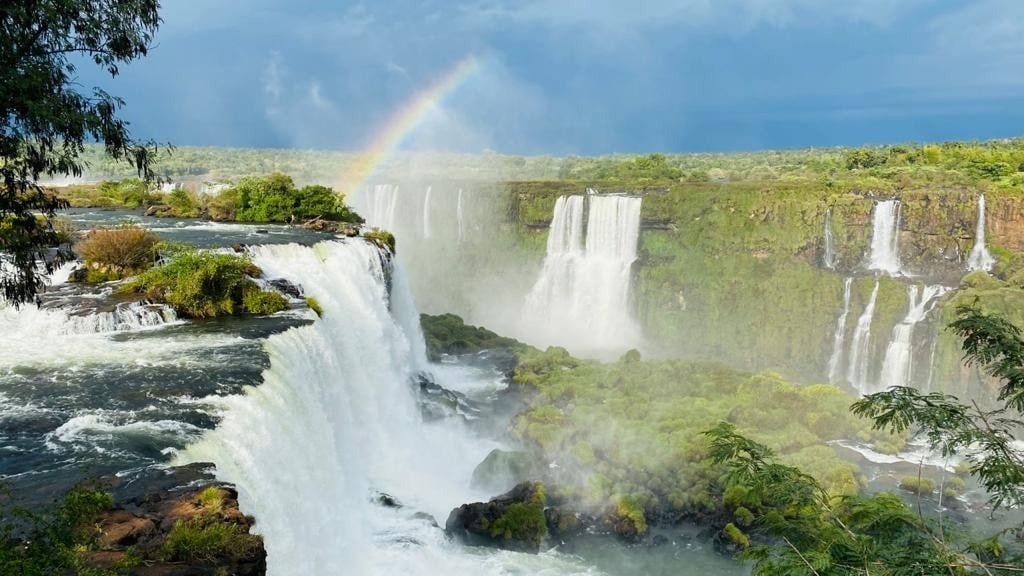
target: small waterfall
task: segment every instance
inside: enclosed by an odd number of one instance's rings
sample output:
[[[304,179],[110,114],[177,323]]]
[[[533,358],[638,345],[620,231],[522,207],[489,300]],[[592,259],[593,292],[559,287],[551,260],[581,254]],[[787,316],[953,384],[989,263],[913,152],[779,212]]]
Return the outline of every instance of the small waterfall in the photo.
[[[424,197],[422,218],[423,234],[423,239],[429,239],[431,236],[431,230],[430,213],[432,186],[427,186]]]
[[[828,363],[828,379],[830,383],[835,383],[838,376],[839,366],[844,347],[846,326],[849,313],[853,278],[849,277],[844,280],[843,303],[843,307],[840,316],[838,317],[833,339],[833,350]]]
[[[399,188],[388,184],[377,184],[371,189],[353,198],[353,203],[357,210],[366,220],[366,226],[380,228],[390,231],[394,231],[397,200]]]
[[[640,219],[641,199],[634,197],[588,193],[589,210],[585,235],[582,227],[585,198],[579,195],[561,197],[557,200],[548,239],[547,254],[541,274],[526,300],[527,322],[531,324],[524,333],[537,335],[547,343],[563,345],[588,350],[611,350],[635,345],[640,333],[629,312],[629,294],[631,282],[631,267],[636,258]]]
[[[834,240],[832,228],[832,209],[828,208],[825,213],[824,236],[824,247],[823,264],[827,269],[834,270],[837,262],[837,257],[834,246]]]
[[[147,304],[139,302],[117,304],[114,310],[83,315],[74,315],[68,316],[64,326],[63,334],[98,334],[145,329],[176,322],[178,318],[174,310],[170,306],[155,304]]]
[[[458,239],[460,242],[464,240],[464,223],[463,200],[463,189],[459,187],[457,198],[456,211],[457,225]]]
[[[851,345],[848,361],[847,379],[850,384],[863,394],[867,387],[867,376],[870,366],[870,327],[873,320],[875,307],[880,284],[877,278],[867,304],[857,322]]]
[[[927,286],[922,290],[918,285],[913,285],[908,288],[908,312],[902,321],[894,327],[886,352],[878,385],[878,390],[886,390],[895,386],[906,386],[911,382],[912,372],[912,343],[915,326],[924,319],[934,306],[937,297],[943,294],[947,290],[941,286]]]
[[[901,274],[901,266],[898,249],[899,231],[900,203],[898,200],[876,201],[872,215],[872,235],[868,269],[883,272],[890,275],[896,276]]]
[[[977,203],[977,211],[976,232],[974,245],[968,257],[968,270],[973,271],[983,270],[990,271],[995,262],[995,258],[991,255],[986,246],[986,216],[985,199],[984,194],[980,194]]]
[[[243,395],[224,398],[221,424],[179,455],[178,462],[216,462],[218,476],[237,485],[243,509],[258,518],[256,529],[265,536],[269,575],[472,573],[473,559],[468,560],[427,521],[415,519],[413,511],[424,511],[442,521],[454,506],[480,497],[467,489],[472,470],[494,445],[474,440],[453,421],[427,425],[421,419],[412,377],[426,364],[418,318],[399,266],[367,241],[327,242],[309,248],[293,244],[255,247],[252,260],[270,275],[294,281],[319,301],[325,315],[314,323],[271,336],[264,344],[270,359],[261,385],[247,389]],[[391,494],[406,507],[397,511],[382,508],[372,501],[375,490]]]

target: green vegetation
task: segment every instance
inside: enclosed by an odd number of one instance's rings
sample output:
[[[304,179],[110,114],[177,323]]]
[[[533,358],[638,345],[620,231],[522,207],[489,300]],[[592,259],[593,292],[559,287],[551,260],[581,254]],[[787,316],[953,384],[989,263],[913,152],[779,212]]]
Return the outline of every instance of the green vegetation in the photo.
[[[443,354],[462,355],[491,349],[506,348],[520,353],[530,348],[514,339],[500,336],[486,328],[466,325],[461,317],[453,314],[444,314],[433,316],[421,313],[420,319],[426,342],[426,347],[429,358],[435,361]]]
[[[154,183],[134,178],[129,178],[122,180],[105,181],[95,185],[91,184],[72,185],[52,191],[67,202],[72,207],[124,208],[129,209],[143,208],[162,202],[162,195],[154,190]]]
[[[111,159],[133,167],[139,173],[147,177],[156,145],[138,142],[131,137],[127,123],[117,116],[123,101],[98,88],[90,90],[79,83],[79,66],[91,63],[115,77],[120,66],[146,56],[160,22],[157,2],[116,2],[109,0],[69,0],[61,3],[41,2],[6,3],[0,13],[0,101],[0,184],[0,220],[8,225],[0,229],[0,248],[13,272],[0,275],[0,291],[4,299],[15,304],[30,301],[47,283],[47,275],[68,258],[66,253],[48,254],[47,247],[60,243],[48,220],[67,203],[45,192],[38,184],[39,178],[51,175],[80,176],[88,163],[83,157],[87,142],[98,143],[91,149],[102,152]],[[34,218],[40,212],[46,219]]]
[[[829,385],[797,386],[770,372],[751,375],[714,364],[672,360],[641,361],[636,354],[628,354],[619,362],[604,364],[576,359],[560,348],[550,348],[546,351],[521,351],[522,360],[515,372],[516,382],[537,390],[528,407],[514,420],[513,429],[521,439],[540,453],[539,462],[559,461],[560,467],[549,472],[559,497],[597,511],[613,508],[612,521],[619,534],[644,534],[648,514],[683,514],[698,518],[722,516],[723,508],[736,509],[742,505],[743,493],[721,493],[719,483],[723,469],[712,460],[708,442],[702,440],[702,432],[725,418],[781,452],[786,462],[804,466],[834,495],[856,494],[863,484],[856,467],[838,458],[826,441],[849,438],[888,443],[894,450],[902,446],[902,437],[871,432],[870,423],[849,413],[852,397]],[[633,526],[620,525],[624,518]]]
[[[203,514],[184,521],[178,520],[164,542],[162,552],[163,560],[177,562],[226,560],[230,562],[236,562],[249,556],[260,546],[259,536],[248,534],[246,528],[238,524],[227,523],[220,521],[215,514]]]
[[[100,570],[88,565],[84,558],[85,553],[95,548],[99,532],[95,525],[96,519],[114,504],[110,495],[98,489],[87,487],[81,487],[70,491],[50,512],[36,513],[15,509],[13,519],[3,514],[0,518],[11,522],[0,522],[0,574],[26,576],[48,576],[56,574],[80,574],[84,576],[111,576],[125,572],[129,565],[117,566],[110,570]],[[22,536],[15,539],[15,534]]]
[[[277,172],[268,176],[244,178],[235,186],[221,193],[217,201],[225,212],[234,214],[227,219],[243,222],[282,222],[303,221],[318,217],[328,220],[359,223],[363,220],[343,203],[343,196],[331,189],[320,185],[312,185],[297,189],[292,178]]]
[[[487,529],[491,537],[530,543],[538,548],[547,533],[547,528],[544,510],[547,500],[544,485],[538,482],[534,484],[534,489],[527,501],[514,503],[508,506],[500,517],[494,520]]]
[[[182,316],[197,318],[213,317],[234,314],[244,311],[254,314],[270,314],[287,308],[287,301],[277,292],[261,291],[252,279],[262,273],[246,256],[192,250],[179,253],[163,264],[148,270],[123,286],[123,292],[141,294],[154,301],[168,303]]]
[[[395,238],[392,233],[378,228],[374,228],[363,232],[362,236],[373,243],[382,248],[394,253],[396,248],[396,243]]]
[[[126,225],[121,227],[94,229],[89,231],[74,245],[74,250],[85,263],[86,271],[85,281],[92,283],[122,279],[137,274],[153,265],[157,255],[157,246],[159,239],[156,235],[135,225]]]
[[[306,297],[305,301],[308,307],[316,313],[318,317],[323,317],[324,312],[318,301],[313,297]]]
[[[711,440],[712,460],[727,466],[726,489],[743,493],[742,505],[754,514],[751,531],[773,538],[772,543],[749,548],[741,557],[754,562],[756,575],[809,573],[821,576],[856,574],[1007,574],[1017,572],[1024,558],[1004,544],[1024,527],[1013,527],[983,540],[974,540],[954,527],[924,516],[890,493],[836,499],[819,482],[798,468],[781,464],[770,448],[738,434],[734,425],[722,422],[705,433]],[[897,387],[862,398],[851,407],[854,413],[871,418],[874,428],[900,434],[913,429],[943,455],[965,454],[971,472],[987,490],[993,510],[1024,504],[1024,458],[1014,446],[1016,432],[1024,425],[1024,341],[1018,328],[1001,316],[962,305],[950,328],[961,339],[966,358],[1001,383],[997,398],[1001,404],[993,410],[963,405],[956,397],[938,393],[923,393],[908,387]],[[899,487],[922,497],[934,493],[934,482],[919,475],[901,479]],[[940,497],[953,498],[966,484],[955,476]]]

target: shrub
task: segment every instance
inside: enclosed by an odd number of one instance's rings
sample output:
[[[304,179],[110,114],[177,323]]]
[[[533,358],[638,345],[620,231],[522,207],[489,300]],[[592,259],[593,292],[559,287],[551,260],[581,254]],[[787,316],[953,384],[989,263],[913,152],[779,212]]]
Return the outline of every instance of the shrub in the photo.
[[[927,478],[919,478],[916,476],[908,476],[901,478],[899,484],[899,488],[917,495],[927,495],[933,493],[935,489],[935,485],[933,481]]]
[[[200,216],[200,210],[198,201],[185,190],[181,188],[177,188],[170,193],[166,198],[166,202],[171,209],[170,214],[176,217],[185,218],[194,218]]]
[[[267,315],[282,311],[288,308],[288,302],[286,298],[277,292],[261,290],[253,284],[243,291],[242,305],[249,313],[257,315]]]
[[[111,279],[122,278],[139,272],[151,266],[156,256],[156,249],[159,239],[155,234],[136,226],[125,226],[116,228],[96,229],[90,231],[74,246],[74,250],[85,262],[88,268],[95,270]]]
[[[343,196],[332,189],[321,185],[312,185],[297,189],[289,175],[275,173],[268,176],[243,178],[236,186],[223,192],[211,202],[211,214],[215,219],[233,212],[234,219],[245,222],[286,222],[319,218],[329,220],[361,223],[362,219],[343,203]]]
[[[222,522],[217,520],[215,515],[207,513],[185,521],[179,520],[163,542],[162,555],[165,560],[177,562],[198,561],[208,561],[228,559],[235,561],[245,558],[258,548],[260,542],[258,537],[247,533],[241,525]]]
[[[146,271],[137,278],[124,286],[123,291],[143,294],[154,301],[165,302],[173,307],[180,315],[197,318],[212,317],[233,314],[244,305],[243,300],[247,292],[257,288],[251,279],[262,272],[245,256],[197,251],[189,251],[178,254],[165,264]]]
[[[395,237],[389,232],[378,228],[374,228],[363,233],[363,237],[367,239],[382,248],[394,253],[396,246]]]
[[[750,545],[750,538],[732,523],[728,523],[724,528],[722,532],[725,539],[742,549],[747,549]]]
[[[307,297],[305,301],[308,307],[316,313],[318,317],[323,317],[323,310],[316,299],[312,297]]]

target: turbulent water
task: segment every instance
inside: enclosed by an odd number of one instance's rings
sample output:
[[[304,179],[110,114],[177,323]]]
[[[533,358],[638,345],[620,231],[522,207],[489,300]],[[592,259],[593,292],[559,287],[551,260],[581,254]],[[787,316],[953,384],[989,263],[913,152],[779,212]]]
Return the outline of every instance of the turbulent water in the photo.
[[[541,273],[526,300],[526,327],[524,331],[541,343],[569,344],[582,351],[621,350],[638,344],[639,330],[630,312],[630,293],[633,263],[636,257],[640,218],[641,198],[627,196],[590,194],[586,197],[578,195],[561,197],[557,200],[549,233],[546,255]],[[586,227],[583,226],[585,207],[587,212]]]
[[[910,384],[912,376],[912,347],[915,327],[926,318],[937,302],[937,298],[947,291],[943,286],[926,286],[910,285],[908,289],[908,310],[902,321],[894,327],[887,349],[876,391],[883,390],[896,386],[906,386]]]
[[[838,378],[840,362],[843,354],[847,321],[850,309],[851,293],[853,278],[849,277],[844,280],[843,299],[843,308],[837,320],[836,328],[833,337],[833,350],[828,363],[828,379],[830,383],[836,383]]]
[[[888,200],[875,202],[872,217],[872,235],[868,263],[868,269],[896,276],[901,273],[901,264],[898,245],[900,204],[899,200]]]
[[[982,270],[989,271],[995,263],[995,258],[991,255],[986,246],[986,229],[985,198],[983,194],[978,196],[977,208],[977,216],[975,238],[974,244],[968,258],[968,270],[973,271]]]

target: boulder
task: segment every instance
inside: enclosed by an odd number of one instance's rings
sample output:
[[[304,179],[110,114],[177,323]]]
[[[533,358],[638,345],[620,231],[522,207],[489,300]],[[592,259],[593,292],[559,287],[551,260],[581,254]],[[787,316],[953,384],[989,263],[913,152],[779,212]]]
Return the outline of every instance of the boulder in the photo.
[[[545,513],[546,496],[543,484],[536,482],[522,482],[508,492],[489,501],[465,504],[451,512],[445,526],[446,532],[467,544],[489,546],[523,552],[538,553],[547,532]]]

